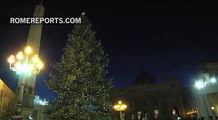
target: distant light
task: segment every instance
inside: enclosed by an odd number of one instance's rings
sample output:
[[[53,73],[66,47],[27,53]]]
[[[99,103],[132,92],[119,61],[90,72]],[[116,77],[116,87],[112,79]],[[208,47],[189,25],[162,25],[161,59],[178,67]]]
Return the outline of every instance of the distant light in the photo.
[[[196,81],[195,83],[195,87],[199,89],[205,88],[203,87],[205,86],[203,82],[203,81]]]
[[[175,115],[176,113],[176,112],[173,108],[172,114]]]
[[[30,119],[28,120],[33,120],[31,112],[28,117]]]
[[[213,110],[216,108],[212,107],[210,108]]]
[[[117,111],[124,111],[127,107],[127,105],[122,103],[121,99],[119,102],[118,100],[118,104],[114,105],[114,107],[113,108]]]
[[[37,95],[36,94],[34,101],[34,105],[42,105],[43,106],[48,105],[48,102],[45,98],[44,100],[40,99],[41,98]]]
[[[210,82],[215,83],[216,83],[216,78],[212,77],[210,80]]]

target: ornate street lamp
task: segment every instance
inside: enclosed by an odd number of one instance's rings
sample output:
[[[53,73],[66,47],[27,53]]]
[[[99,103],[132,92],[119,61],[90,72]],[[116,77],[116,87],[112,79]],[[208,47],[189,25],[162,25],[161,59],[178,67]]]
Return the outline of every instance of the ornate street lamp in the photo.
[[[29,46],[27,46],[24,51],[25,52],[19,51],[16,56],[16,58],[14,55],[10,55],[10,57],[8,59],[10,70],[14,71],[18,74],[22,76],[31,76],[33,74],[38,74],[43,67],[43,63],[40,59],[37,54],[32,54],[33,52],[32,48]]]
[[[20,107],[22,107],[23,97],[25,82],[25,78],[31,77],[31,75],[36,74],[34,75],[39,74],[40,71],[43,67],[43,62],[42,62],[37,54],[33,54],[33,51],[31,47],[30,46],[26,46],[24,50],[25,51],[20,51],[15,55],[10,55],[8,59],[9,65],[10,70],[15,71],[20,77],[20,82],[19,80],[20,87],[18,93],[18,103],[16,109],[20,111],[17,113],[21,114],[21,110]]]
[[[113,108],[117,111],[121,112],[120,113],[120,119],[123,120],[122,113],[122,111],[126,110],[127,106],[127,105],[122,103],[122,101],[118,101],[118,104],[115,104]]]

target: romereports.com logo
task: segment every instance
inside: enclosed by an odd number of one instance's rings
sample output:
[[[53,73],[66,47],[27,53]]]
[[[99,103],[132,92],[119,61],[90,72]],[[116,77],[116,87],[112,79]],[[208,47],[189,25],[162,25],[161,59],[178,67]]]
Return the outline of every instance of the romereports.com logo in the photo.
[[[44,24],[42,23],[47,24],[76,24],[81,23],[81,19],[79,16],[78,18],[74,17],[65,17],[67,18],[59,17],[11,17],[10,20],[10,24]]]

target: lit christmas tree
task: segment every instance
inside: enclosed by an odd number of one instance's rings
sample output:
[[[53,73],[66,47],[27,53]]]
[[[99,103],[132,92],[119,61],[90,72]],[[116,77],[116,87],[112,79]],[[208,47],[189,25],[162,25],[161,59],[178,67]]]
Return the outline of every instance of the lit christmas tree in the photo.
[[[51,80],[49,80],[48,85],[49,88],[57,93],[57,97],[53,103],[51,103],[52,109],[50,109],[49,116],[52,120],[115,120],[112,117],[112,106],[109,100],[109,93],[112,86],[111,84],[111,80],[106,78],[107,74],[107,69],[109,61],[108,57],[104,52],[100,41],[97,41],[95,37],[95,32],[91,28],[91,24],[87,17],[83,13],[81,17],[81,24],[76,24],[72,32],[68,34],[68,41],[64,49],[64,52],[60,61],[60,62],[53,64],[52,67],[53,68],[50,74]]]

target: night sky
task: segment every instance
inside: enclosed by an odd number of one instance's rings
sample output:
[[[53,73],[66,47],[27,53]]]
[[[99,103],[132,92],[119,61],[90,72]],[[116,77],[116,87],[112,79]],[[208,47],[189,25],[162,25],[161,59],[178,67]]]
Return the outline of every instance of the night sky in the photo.
[[[97,39],[101,41],[105,51],[109,56],[110,61],[109,68],[109,76],[113,78],[113,85],[116,87],[127,86],[131,85],[143,66],[155,77],[157,81],[162,81],[172,76],[176,76],[180,80],[182,85],[186,86],[191,85],[191,80],[193,80],[197,65],[206,62],[218,62],[218,4],[210,2],[201,2],[197,1],[187,2],[180,1],[174,2],[170,1],[166,2],[155,1],[142,3],[143,2],[111,1],[77,1],[61,1],[45,0],[43,4],[45,8],[45,17],[78,17],[82,12],[86,12],[93,25],[93,29],[97,32]],[[14,54],[24,47],[28,35],[29,25],[12,25],[8,24],[10,17],[32,17],[35,6],[41,1],[37,0],[29,0],[16,2],[11,0],[5,0],[0,3],[0,70],[0,77],[13,91],[16,87],[18,76],[13,72],[9,70],[7,59],[10,54]],[[46,65],[39,75],[38,74],[36,93],[44,98],[51,98],[52,96],[43,82],[43,80],[49,80],[49,65],[60,59],[67,39],[67,35],[72,29],[73,25],[44,25],[43,29],[40,52],[42,58]]]

